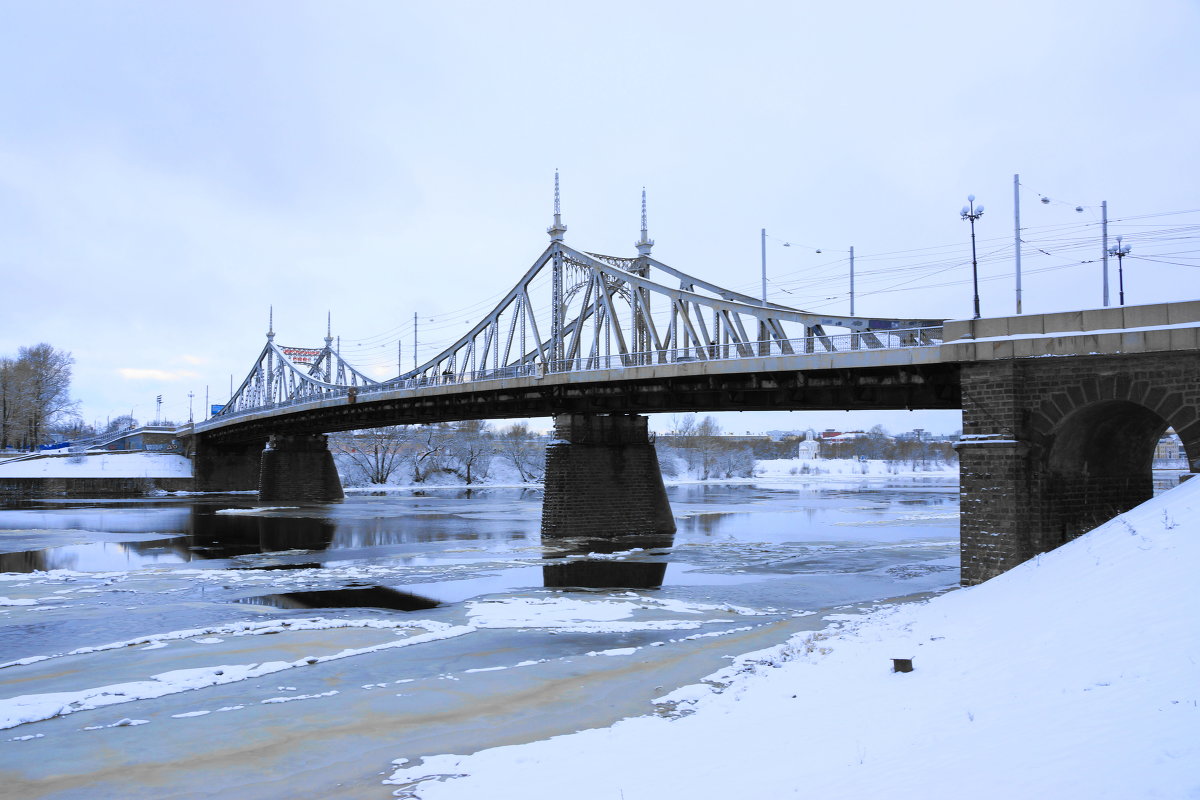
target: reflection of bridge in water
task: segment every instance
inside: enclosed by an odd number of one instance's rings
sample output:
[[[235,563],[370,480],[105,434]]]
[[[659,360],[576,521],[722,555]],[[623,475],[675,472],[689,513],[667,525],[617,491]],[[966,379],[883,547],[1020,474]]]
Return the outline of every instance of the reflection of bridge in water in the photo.
[[[323,516],[320,508],[290,509],[231,508],[229,503],[199,503],[187,507],[121,508],[105,512],[106,526],[97,525],[96,508],[67,512],[42,510],[45,530],[77,530],[81,532],[157,534],[165,538],[128,542],[95,542],[13,553],[0,553],[0,571],[25,573],[55,569],[96,570],[87,549],[97,547],[124,553],[130,568],[175,563],[228,561],[232,570],[319,570],[329,562],[393,563],[402,567],[412,559],[425,560],[421,546],[472,541],[518,542],[528,536],[509,524],[446,513],[433,513],[437,525],[427,525],[424,516],[379,519],[373,510],[360,516]],[[544,586],[550,588],[660,588],[673,539],[669,536],[590,539],[542,537]],[[351,581],[345,585],[245,598],[236,601],[288,609],[369,607],[405,611],[430,609],[443,604],[442,600],[407,591],[403,584],[385,585]],[[639,551],[631,560],[619,560],[616,550]],[[654,564],[642,561],[653,548]],[[467,490],[448,494],[451,498],[472,493]]]
[[[397,424],[555,416],[555,439],[548,447],[543,533],[592,535],[671,533],[675,527],[646,430],[645,413],[741,410],[962,409],[964,437],[960,443],[963,583],[976,583],[1064,542],[1152,496],[1151,458],[1160,433],[1173,426],[1195,470],[1200,460],[1200,302],[961,321],[819,315],[728,290],[652,258],[643,201],[642,234],[632,258],[579,251],[566,243],[556,193],[549,245],[492,311],[437,356],[388,380],[375,381],[342,358],[328,329],[324,348],[287,348],[274,344],[274,329],[245,380],[221,412],[186,432],[201,490],[257,489],[263,499],[335,500],[343,495],[324,433]]]

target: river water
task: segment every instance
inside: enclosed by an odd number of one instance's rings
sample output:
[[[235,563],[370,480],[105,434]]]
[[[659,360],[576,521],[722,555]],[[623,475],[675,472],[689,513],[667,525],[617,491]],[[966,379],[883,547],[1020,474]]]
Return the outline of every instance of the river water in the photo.
[[[21,797],[389,797],[396,788],[382,784],[395,760],[527,741],[656,711],[655,699],[727,666],[731,656],[779,644],[795,633],[825,627],[829,617],[952,588],[958,580],[958,498],[955,478],[822,478],[771,482],[675,485],[667,489],[679,530],[672,538],[543,541],[539,535],[540,491],[520,488],[450,489],[351,495],[341,504],[269,506],[245,495],[115,501],[44,501],[0,508],[0,721],[0,779]]]

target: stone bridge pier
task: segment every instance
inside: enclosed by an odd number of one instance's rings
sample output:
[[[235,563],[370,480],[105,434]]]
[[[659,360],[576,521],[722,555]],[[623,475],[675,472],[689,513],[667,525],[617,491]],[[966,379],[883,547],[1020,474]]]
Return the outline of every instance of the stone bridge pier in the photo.
[[[261,455],[259,485],[259,500],[305,500],[321,502],[339,500],[345,497],[333,457],[324,434],[298,434],[288,435],[274,434],[269,439]]]
[[[663,481],[655,448],[648,435],[647,417],[633,414],[588,414],[573,413],[555,415],[554,439],[547,448],[541,533],[545,537],[601,537],[673,534],[676,528]]]
[[[962,369],[963,438],[958,446],[961,468],[961,511],[962,583],[969,586],[989,579],[1042,552],[1049,551],[1152,497],[1152,458],[1158,440],[1169,426],[1182,438],[1192,472],[1200,471],[1200,353],[1193,350],[1150,354],[1032,358],[964,363]]]
[[[325,434],[273,434],[266,440],[253,440],[232,443],[196,442],[194,446],[194,468],[196,491],[235,491],[258,490],[260,500],[278,500],[320,502],[340,500],[344,497],[340,480]]]
[[[196,491],[209,492],[244,491],[257,490],[259,485],[261,456],[266,444],[266,438],[234,442],[214,442],[198,436],[191,439],[189,448],[193,463],[194,487]]]

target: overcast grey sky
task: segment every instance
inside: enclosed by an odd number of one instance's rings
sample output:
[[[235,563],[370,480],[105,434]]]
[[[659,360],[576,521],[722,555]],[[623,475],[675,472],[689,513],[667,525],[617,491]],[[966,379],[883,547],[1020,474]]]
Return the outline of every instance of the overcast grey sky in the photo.
[[[758,292],[760,228],[767,228],[771,299],[812,310],[848,313],[846,249],[856,247],[860,316],[970,317],[970,232],[958,212],[970,192],[988,207],[978,226],[984,316],[1013,312],[1013,174],[1021,173],[1026,312],[1100,306],[1099,202],[1108,200],[1112,231],[1135,242],[1126,266],[1127,303],[1200,298],[1197,249],[1200,12],[1195,2],[756,2],[353,2],[4,2],[0,41],[1,354],[44,340],[75,355],[75,394],[88,422],[125,413],[152,419],[155,395],[164,394],[164,415],[186,420],[189,391],[222,403],[261,349],[271,304],[280,344],[320,346],[328,310],[345,353],[383,378],[394,374],[397,335],[411,358],[412,314],[421,314],[423,357],[450,343],[507,291],[547,244],[554,168],[561,169],[567,242],[585,250],[632,256],[642,187],[647,187],[655,257],[722,285]],[[839,412],[826,415],[727,415],[726,429],[854,427],[863,418]],[[890,428],[955,429],[957,413],[897,413],[877,417]]]

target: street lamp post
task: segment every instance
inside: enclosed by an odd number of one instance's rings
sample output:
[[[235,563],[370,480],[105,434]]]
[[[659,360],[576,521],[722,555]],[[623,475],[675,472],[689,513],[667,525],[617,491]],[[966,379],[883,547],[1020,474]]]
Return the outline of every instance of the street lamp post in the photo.
[[[980,305],[978,283],[976,247],[974,224],[983,214],[985,208],[981,205],[975,205],[975,197],[972,193],[968,198],[969,205],[963,207],[961,211],[961,218],[970,222],[971,230],[972,256],[973,285],[974,293],[974,319],[980,319]]]
[[[1116,244],[1110,247],[1107,252],[1111,255],[1115,256],[1118,260],[1119,292],[1119,304],[1124,306],[1123,275],[1123,258],[1131,252],[1131,246],[1122,244],[1122,236],[1116,236]]]

